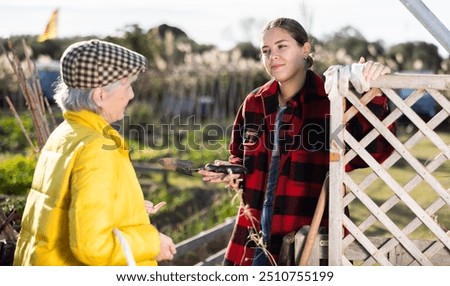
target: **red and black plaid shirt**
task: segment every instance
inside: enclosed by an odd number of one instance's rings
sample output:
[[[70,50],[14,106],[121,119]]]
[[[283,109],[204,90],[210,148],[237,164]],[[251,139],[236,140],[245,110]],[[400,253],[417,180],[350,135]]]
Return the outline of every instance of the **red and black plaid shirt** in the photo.
[[[304,87],[288,103],[280,123],[280,159],[277,186],[274,201],[272,225],[269,244],[267,248],[276,261],[282,244],[283,236],[311,223],[321,188],[329,168],[329,124],[330,104],[324,89],[324,80],[312,71],[308,70]],[[224,265],[251,265],[255,249],[254,234],[259,234],[260,228],[261,214],[274,140],[273,136],[278,103],[278,84],[274,81],[270,81],[248,95],[242,104],[235,120],[230,148],[230,163],[246,165],[248,171],[243,182],[242,204],[239,210],[236,224],[225,257]],[[386,159],[394,149],[380,136],[366,148],[380,162]],[[359,114],[352,119],[347,128],[357,139],[361,138],[374,127]],[[388,112],[387,98],[383,96],[374,99],[368,106],[379,118],[384,118]],[[366,166],[361,159],[355,158],[345,167],[347,171]],[[328,225],[328,212],[326,208],[322,222],[324,226]]]

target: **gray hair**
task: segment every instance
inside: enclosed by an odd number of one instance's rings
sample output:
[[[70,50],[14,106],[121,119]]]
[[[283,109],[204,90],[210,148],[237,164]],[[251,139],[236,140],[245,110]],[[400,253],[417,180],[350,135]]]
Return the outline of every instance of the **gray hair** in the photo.
[[[87,110],[99,114],[100,108],[93,99],[93,93],[94,89],[87,88],[83,89],[68,87],[60,78],[59,81],[56,85],[54,89],[55,94],[54,98],[59,107],[64,111],[74,111]],[[113,92],[114,90],[118,88],[121,83],[121,79],[117,81],[103,87],[107,93]],[[136,74],[128,77],[127,78],[131,84],[137,78]]]

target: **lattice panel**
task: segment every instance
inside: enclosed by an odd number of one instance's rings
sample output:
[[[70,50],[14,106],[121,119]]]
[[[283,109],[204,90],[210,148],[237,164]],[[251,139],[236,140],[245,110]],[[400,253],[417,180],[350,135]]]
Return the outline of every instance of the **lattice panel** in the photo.
[[[333,227],[330,226],[330,250],[338,249],[341,253],[330,253],[330,265],[441,265],[450,262],[450,236],[448,230],[450,226],[450,161],[449,130],[443,129],[450,123],[450,103],[444,94],[450,88],[450,84],[439,91],[440,85],[434,84],[436,76],[425,76],[421,75],[409,76],[396,75],[386,77],[379,85],[390,100],[393,112],[381,122],[365,105],[373,98],[369,95],[360,98],[349,90],[340,96],[345,97],[352,107],[339,117],[344,125],[359,111],[375,128],[361,140],[357,140],[343,128],[339,128],[340,138],[345,145],[350,148],[347,152],[334,146],[341,154],[338,161],[330,162],[330,198],[338,198],[337,193],[342,193],[338,186],[342,183],[345,187],[346,193],[338,206],[342,217],[334,220],[346,228],[349,234],[344,237],[337,227],[332,235]],[[395,148],[395,152],[380,165],[365,149],[377,136],[382,136]],[[431,118],[421,118],[411,107],[424,96],[431,96],[437,104],[437,113]],[[348,173],[343,172],[343,166],[355,157],[359,156],[368,164],[369,168]],[[396,91],[403,82],[405,88],[413,88],[411,94],[403,100]],[[398,137],[390,132],[387,127],[395,122],[402,128]],[[334,117],[340,104],[332,103],[332,112]],[[343,208],[350,208],[350,217],[344,215]],[[450,83],[450,77],[439,77],[445,83]],[[330,217],[337,214],[339,210],[330,210]],[[330,206],[335,203],[331,199]],[[359,252],[352,251],[357,248]]]

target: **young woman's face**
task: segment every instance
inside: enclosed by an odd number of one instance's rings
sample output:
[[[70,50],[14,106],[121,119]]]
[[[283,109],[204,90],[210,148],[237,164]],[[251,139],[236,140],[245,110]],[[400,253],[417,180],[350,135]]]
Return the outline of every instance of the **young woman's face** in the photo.
[[[134,98],[134,93],[132,88],[131,83],[128,78],[126,78],[121,80],[121,81],[117,88],[103,95],[101,110],[100,115],[109,123],[111,123],[123,119],[125,110],[130,100]]]
[[[305,56],[308,55],[307,47],[299,45],[291,35],[286,31],[280,28],[272,28],[265,32],[263,36],[261,50],[263,63],[269,75],[273,77],[277,81],[282,83],[293,79],[295,76],[305,72]]]

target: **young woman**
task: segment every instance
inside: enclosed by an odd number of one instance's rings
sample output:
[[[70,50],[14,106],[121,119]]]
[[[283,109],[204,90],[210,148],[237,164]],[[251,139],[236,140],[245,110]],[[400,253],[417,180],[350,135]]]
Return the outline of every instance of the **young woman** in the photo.
[[[329,168],[329,151],[327,138],[329,131],[329,103],[322,78],[310,69],[313,63],[311,56],[311,44],[303,27],[295,19],[279,18],[268,23],[263,30],[261,48],[262,61],[272,80],[257,88],[247,96],[235,119],[231,143],[229,163],[242,164],[248,169],[248,173],[241,178],[242,201],[237,217],[237,221],[225,257],[224,265],[276,265],[284,236],[293,231],[298,231],[303,225],[310,225],[321,188]],[[367,62],[363,72],[367,80],[372,80],[381,75],[389,72],[389,68],[377,63]],[[387,112],[387,100],[378,88],[369,91],[378,95],[369,105],[383,118]],[[378,153],[377,158],[381,161],[388,157],[392,150],[391,146],[381,138],[370,146],[371,152]],[[347,127],[355,136],[359,137],[371,130],[371,125],[360,116]],[[237,179],[237,175],[222,175],[201,170],[205,182],[232,182]],[[357,158],[346,166],[347,171],[364,166]],[[326,211],[322,223],[323,227],[328,224]]]

